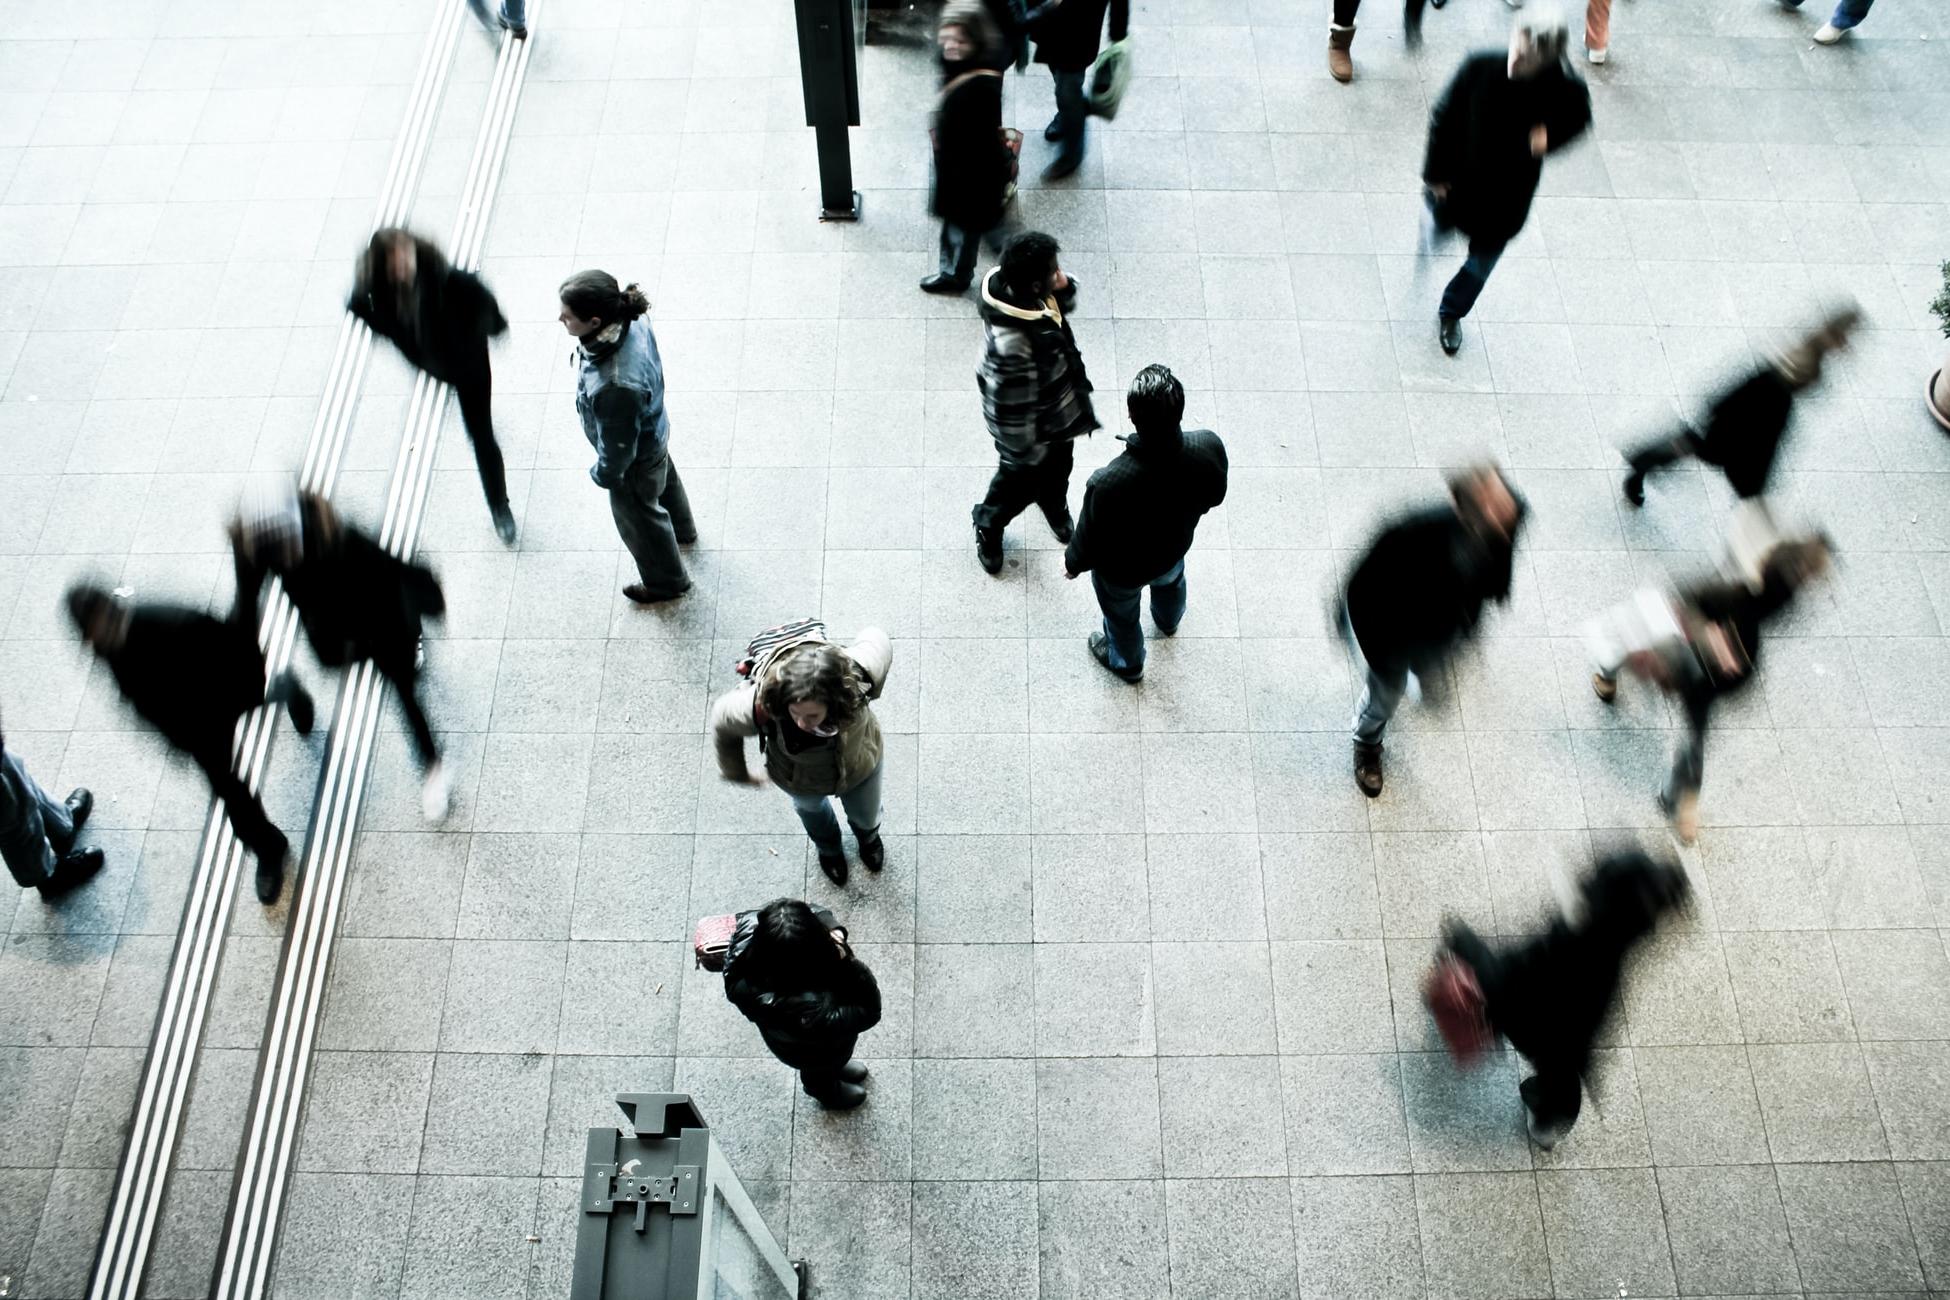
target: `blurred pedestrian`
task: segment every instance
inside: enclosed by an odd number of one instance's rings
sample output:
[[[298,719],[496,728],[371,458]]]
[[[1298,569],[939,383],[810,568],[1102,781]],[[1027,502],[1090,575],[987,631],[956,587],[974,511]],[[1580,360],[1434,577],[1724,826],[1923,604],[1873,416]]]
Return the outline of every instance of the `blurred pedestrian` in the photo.
[[[942,220],[939,271],[919,283],[924,292],[960,294],[971,285],[982,237],[1001,223],[1016,160],[1002,138],[1002,94],[1004,73],[996,66],[1008,56],[982,5],[961,0],[946,6],[937,33],[943,84],[933,117],[933,190],[931,211]]]
[[[53,903],[94,876],[105,863],[102,849],[78,845],[79,833],[92,811],[93,795],[86,788],[74,788],[63,803],[56,804],[34,780],[18,756],[6,748],[4,733],[0,733],[0,851],[17,885],[38,889],[44,902]]]
[[[885,865],[885,846],[880,834],[883,737],[870,705],[882,692],[892,661],[891,639],[879,628],[867,628],[846,648],[825,640],[823,625],[808,622],[796,636],[773,642],[751,665],[748,682],[716,700],[709,715],[721,773],[727,780],[761,783],[768,777],[790,798],[816,850],[821,871],[837,885],[846,885],[849,869],[831,799],[839,798],[852,828],[862,864],[876,873]],[[756,736],[764,763],[763,775],[747,769],[744,738]]]
[[[871,971],[848,946],[846,929],[826,910],[795,899],[780,898],[757,910],[739,914],[723,965],[726,997],[758,1028],[765,1043],[779,1061],[799,1071],[802,1089],[828,1111],[855,1109],[866,1100],[867,1066],[851,1058],[858,1036],[881,1021],[881,996]]]
[[[1083,162],[1088,111],[1085,81],[1101,49],[1107,15],[1111,41],[1123,41],[1128,37],[1130,0],[1032,0],[1025,12],[1027,28],[1035,44],[1034,60],[1050,67],[1055,92],[1056,114],[1044,131],[1045,139],[1059,145],[1058,157],[1044,169],[1043,180],[1057,180],[1073,174]]]
[[[560,286],[560,321],[578,343],[579,372],[576,405],[586,437],[597,454],[590,478],[609,493],[612,515],[620,537],[636,562],[640,581],[625,586],[622,594],[637,604],[652,604],[680,597],[692,588],[678,546],[697,542],[697,531],[684,485],[669,454],[669,425],[664,402],[665,379],[659,351],[648,320],[649,301],[635,282],[623,287],[607,272],[587,269],[572,276]]]
[[[485,0],[468,0],[469,7],[484,29],[492,35],[501,30],[506,30],[519,40],[526,40],[528,33],[525,23],[526,0],[500,0],[497,12],[491,15]]]
[[[1470,1064],[1502,1036],[1531,1063],[1536,1072],[1519,1083],[1529,1134],[1539,1146],[1550,1149],[1569,1131],[1580,1113],[1583,1077],[1589,1073],[1594,1046],[1616,1003],[1626,958],[1636,945],[1651,934],[1662,917],[1685,902],[1690,887],[1678,865],[1657,863],[1642,852],[1628,851],[1602,857],[1581,884],[1573,915],[1559,915],[1542,936],[1491,945],[1460,921],[1448,921],[1435,967],[1425,985],[1424,998],[1458,1062]]]
[[[1365,686],[1358,705],[1353,730],[1354,773],[1358,788],[1371,799],[1383,791],[1382,734],[1404,695],[1410,674],[1425,683],[1443,668],[1459,643],[1474,632],[1486,601],[1507,602],[1511,588],[1515,539],[1525,510],[1498,467],[1488,462],[1448,474],[1449,503],[1414,513],[1385,527],[1354,568],[1339,612],[1340,624],[1365,662]]]
[[[1586,0],[1585,45],[1588,61],[1595,65],[1605,64],[1608,58],[1609,26],[1613,0]]]
[[[298,733],[309,734],[313,723],[313,700],[287,671],[268,683],[254,625],[237,616],[223,621],[197,610],[161,604],[131,604],[96,586],[81,584],[67,592],[67,609],[82,638],[109,668],[126,701],[174,747],[186,753],[208,777],[214,795],[223,802],[236,837],[257,858],[256,891],[262,903],[277,901],[289,842],[267,816],[259,799],[233,769],[232,756],[237,722],[262,704],[284,704]]]
[[[1701,583],[1676,594],[1646,589],[1587,623],[1583,633],[1594,668],[1592,683],[1596,696],[1607,705],[1615,701],[1620,673],[1627,672],[1658,687],[1682,710],[1685,726],[1677,738],[1667,779],[1658,794],[1658,803],[1682,843],[1693,843],[1699,827],[1699,794],[1703,781],[1706,731],[1714,705],[1749,684],[1758,666],[1763,623],[1784,609],[1807,583],[1825,574],[1831,561],[1828,539],[1819,534],[1776,543],[1761,560],[1758,589],[1742,581]]]
[[[989,273],[980,295],[986,345],[977,378],[989,431],[998,451],[998,466],[984,498],[972,510],[979,561],[988,573],[999,573],[1003,563],[1002,539],[1005,526],[1033,502],[1040,508],[1057,540],[1067,545],[1073,534],[1066,493],[1074,458],[1072,439],[1100,428],[1090,401],[1091,386],[1068,317],[1076,301],[1077,285],[1058,265],[1056,240],[1033,230],[1016,236],[1006,246],[999,266]]]
[[[1469,313],[1508,242],[1521,231],[1541,177],[1542,158],[1576,140],[1591,122],[1589,90],[1567,62],[1568,32],[1561,14],[1539,11],[1519,16],[1513,27],[1507,52],[1482,52],[1467,57],[1433,109],[1423,172],[1425,195],[1424,252],[1432,252],[1437,236],[1459,230],[1469,238],[1468,258],[1446,287],[1439,305],[1439,343],[1452,356],[1461,348],[1460,320]]]
[[[1821,45],[1834,45],[1864,20],[1872,9],[1874,0],[1838,0],[1828,20],[1815,32],[1812,39]],[[1778,0],[1784,8],[1798,9],[1803,0]]]
[[[493,431],[488,339],[504,334],[509,326],[494,296],[476,275],[450,265],[437,246],[405,229],[390,227],[375,231],[356,268],[355,287],[347,307],[379,335],[392,341],[410,364],[453,388],[467,436],[472,444],[481,481],[497,535],[504,544],[514,545],[517,530],[508,499],[504,458]]]
[[[258,625],[260,592],[267,577],[276,576],[298,614],[314,652],[323,666],[339,669],[369,659],[380,676],[393,685],[412,736],[423,778],[422,807],[426,821],[437,822],[447,816],[452,784],[418,695],[420,648],[425,620],[445,614],[444,594],[435,575],[428,568],[399,558],[367,533],[342,519],[327,499],[284,483],[253,491],[230,527],[240,616],[252,630]]]
[[[1327,59],[1330,76],[1344,84],[1352,81],[1354,70],[1351,57],[1351,47],[1356,30],[1356,20],[1362,0],[1333,0]],[[1422,19],[1426,0],[1404,0],[1404,34],[1406,47],[1412,51],[1420,47],[1422,39]],[[1435,8],[1441,8],[1446,0],[1434,0]]]
[[[1219,437],[1208,429],[1182,430],[1185,389],[1168,367],[1153,364],[1140,371],[1131,385],[1126,404],[1133,428],[1120,455],[1091,475],[1064,559],[1066,579],[1090,572],[1103,619],[1103,629],[1088,638],[1090,653],[1108,670],[1129,683],[1142,679],[1145,654],[1139,611],[1141,595],[1149,587],[1153,620],[1163,635],[1174,635],[1186,611],[1187,587],[1184,565],[1200,517],[1225,501],[1229,458]]]

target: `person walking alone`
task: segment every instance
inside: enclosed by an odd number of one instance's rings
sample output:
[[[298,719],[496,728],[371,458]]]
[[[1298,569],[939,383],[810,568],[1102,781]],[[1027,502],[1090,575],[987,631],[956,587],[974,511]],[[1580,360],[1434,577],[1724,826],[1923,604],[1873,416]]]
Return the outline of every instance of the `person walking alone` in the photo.
[[[1351,55],[1351,48],[1356,30],[1356,19],[1362,0],[1332,0],[1327,62],[1330,74],[1335,80],[1344,84],[1352,82],[1354,71]],[[1412,51],[1420,48],[1422,40],[1422,21],[1426,0],[1404,0],[1404,34],[1406,47]],[[1435,0],[1435,7],[1441,8],[1446,0]]]
[[[982,5],[960,0],[945,7],[937,34],[943,83],[933,120],[933,192],[931,210],[942,221],[939,270],[919,285],[929,293],[962,294],[971,284],[982,237],[1000,224],[1015,160],[1001,137],[1002,94],[1007,52]]]
[[[560,286],[560,321],[578,343],[579,374],[576,405],[586,436],[597,454],[590,478],[607,491],[618,534],[638,566],[639,581],[625,586],[622,594],[640,605],[676,599],[692,588],[678,546],[696,542],[697,531],[684,485],[669,455],[669,424],[664,405],[664,372],[654,336],[645,315],[651,304],[636,284],[621,287],[613,276],[598,269],[573,274]]]
[[[1124,41],[1128,36],[1130,0],[1042,0],[1025,8],[1025,24],[1035,43],[1034,60],[1050,67],[1055,92],[1056,114],[1044,131],[1045,139],[1059,145],[1058,157],[1043,170],[1043,180],[1059,180],[1076,172],[1084,158],[1088,107],[1084,82],[1100,52],[1107,15],[1112,42]]]
[[[1439,235],[1459,230],[1469,238],[1468,257],[1445,288],[1438,309],[1439,343],[1452,356],[1461,348],[1460,321],[1469,314],[1506,246],[1522,229],[1541,177],[1543,157],[1575,141],[1591,125],[1590,90],[1566,62],[1568,32],[1561,14],[1534,13],[1519,17],[1513,27],[1507,52],[1483,52],[1467,57],[1432,111],[1423,175],[1425,190],[1424,253],[1431,252]]]
[[[882,1007],[876,980],[847,943],[847,933],[828,912],[799,900],[780,898],[757,910],[739,914],[726,954],[723,974],[727,999],[758,1027],[766,1045],[781,1062],[799,1071],[802,1089],[827,1110],[851,1110],[866,1101],[867,1066],[851,1058],[859,1034],[879,1023]]]
[[[92,809],[93,796],[85,787],[73,790],[61,805],[52,801],[35,781],[17,755],[6,748],[4,733],[0,733],[0,853],[17,885],[38,890],[44,902],[53,903],[94,876],[106,862],[102,849],[78,846],[78,836]]]
[[[1003,566],[1002,538],[1005,527],[1032,502],[1040,508],[1057,540],[1067,545],[1073,534],[1066,493],[1075,455],[1071,440],[1100,428],[1090,400],[1091,386],[1068,319],[1076,301],[1077,285],[1058,265],[1056,240],[1033,230],[1014,237],[982,287],[981,306],[986,345],[977,378],[989,430],[998,452],[998,466],[984,498],[972,511],[979,562],[992,575]]]
[[[509,505],[504,458],[493,431],[488,339],[505,333],[509,325],[494,296],[476,275],[451,266],[436,246],[406,230],[392,226],[375,231],[356,266],[355,286],[347,308],[395,345],[410,364],[453,388],[498,538],[508,546],[516,542],[516,524]]]
[[[1161,634],[1174,635],[1186,611],[1187,587],[1184,564],[1199,518],[1225,501],[1229,458],[1219,437],[1207,429],[1183,431],[1184,388],[1167,367],[1153,364],[1138,373],[1129,390],[1127,408],[1135,432],[1123,438],[1125,450],[1089,478],[1064,561],[1066,579],[1090,571],[1103,618],[1103,629],[1087,638],[1089,651],[1107,670],[1129,683],[1142,679],[1145,653],[1138,611],[1143,590],[1150,588],[1152,617]]]

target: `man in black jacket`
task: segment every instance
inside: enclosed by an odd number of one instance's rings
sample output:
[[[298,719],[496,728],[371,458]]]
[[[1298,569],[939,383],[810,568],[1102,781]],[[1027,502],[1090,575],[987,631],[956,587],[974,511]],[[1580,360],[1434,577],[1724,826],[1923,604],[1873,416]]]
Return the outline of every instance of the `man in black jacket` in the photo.
[[[1107,12],[1112,42],[1124,40],[1128,36],[1130,0],[1041,0],[1025,6],[1025,25],[1035,43],[1035,61],[1049,65],[1055,89],[1056,115],[1045,129],[1045,139],[1060,144],[1058,157],[1042,172],[1045,180],[1061,179],[1074,173],[1084,160],[1087,115],[1085,80],[1100,51]]]
[[[133,605],[98,587],[82,583],[67,594],[68,611],[82,637],[109,668],[128,703],[174,747],[187,753],[209,778],[214,794],[223,801],[238,840],[257,857],[256,894],[266,905],[275,901],[281,889],[288,842],[231,764],[237,721],[261,705],[284,703],[299,734],[309,734],[313,721],[313,701],[287,672],[266,685],[265,661],[253,626],[237,616],[221,621],[200,611],[161,604]]]
[[[1358,706],[1353,735],[1355,779],[1362,793],[1374,798],[1382,792],[1381,736],[1404,694],[1409,673],[1423,680],[1441,668],[1457,643],[1473,632],[1487,600],[1508,601],[1511,584],[1515,538],[1524,509],[1497,466],[1488,463],[1454,472],[1448,478],[1451,503],[1412,514],[1387,527],[1370,546],[1349,580],[1340,620],[1366,664],[1366,685]]]
[[[1127,407],[1134,430],[1120,455],[1090,476],[1064,561],[1066,579],[1090,571],[1105,624],[1087,640],[1090,652],[1106,669],[1129,683],[1142,679],[1145,651],[1139,616],[1141,593],[1149,587],[1153,620],[1164,635],[1174,634],[1186,610],[1187,592],[1184,564],[1199,519],[1225,499],[1228,461],[1222,441],[1210,430],[1181,431],[1185,389],[1167,367],[1154,364],[1139,372],[1129,390]]]
[[[1506,245],[1521,231],[1540,179],[1542,157],[1573,142],[1591,123],[1589,88],[1570,71],[1566,56],[1569,34],[1560,17],[1517,19],[1507,52],[1486,52],[1468,56],[1433,109],[1423,175],[1428,213],[1423,252],[1431,251],[1436,234],[1458,229],[1469,237],[1468,259],[1447,285],[1439,307],[1439,342],[1450,356],[1460,348],[1460,319],[1469,313]]]
[[[40,788],[19,758],[6,748],[4,734],[0,734],[0,856],[21,888],[37,888],[45,902],[53,902],[94,876],[105,863],[102,849],[78,847],[78,835],[92,810],[93,796],[85,787],[73,790],[62,804],[57,804]]]

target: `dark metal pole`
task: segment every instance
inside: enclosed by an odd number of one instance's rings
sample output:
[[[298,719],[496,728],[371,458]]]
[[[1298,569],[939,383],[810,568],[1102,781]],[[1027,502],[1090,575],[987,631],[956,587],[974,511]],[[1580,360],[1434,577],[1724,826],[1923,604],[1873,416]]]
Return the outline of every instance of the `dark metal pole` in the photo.
[[[855,57],[853,0],[795,0],[798,39],[807,122],[815,131],[821,194],[820,220],[857,220],[860,214],[861,196],[853,188],[848,127],[860,123],[857,61]]]

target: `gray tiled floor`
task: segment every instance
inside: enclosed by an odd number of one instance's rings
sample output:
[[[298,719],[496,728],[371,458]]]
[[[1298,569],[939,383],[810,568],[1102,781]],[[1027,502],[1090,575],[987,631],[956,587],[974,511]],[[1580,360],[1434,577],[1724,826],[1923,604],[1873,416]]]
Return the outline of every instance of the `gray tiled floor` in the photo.
[[[819,227],[785,5],[581,0],[543,8],[485,268],[516,326],[496,352],[497,414],[524,540],[507,553],[487,528],[465,442],[447,431],[425,537],[454,611],[431,649],[434,715],[461,780],[451,822],[423,828],[403,736],[380,744],[287,1208],[279,1296],[561,1296],[567,1280],[581,1134],[622,1090],[692,1091],[778,1228],[834,1297],[1747,1295],[1950,1290],[1949,732],[1942,727],[1950,587],[1950,450],[1916,400],[1941,344],[1924,309],[1950,238],[1950,15],[1934,0],[1890,0],[1836,50],[1764,0],[1620,3],[1610,64],[1593,75],[1594,137],[1561,158],[1452,361],[1435,350],[1430,303],[1444,271],[1414,256],[1416,169],[1427,106],[1462,50],[1496,40],[1502,6],[1455,0],[1409,57],[1386,4],[1370,4],[1351,87],[1326,79],[1318,0],[1138,0],[1137,81],[1075,181],[1040,188],[1047,76],[1010,77],[1008,118],[1031,136],[1018,218],[1055,232],[1082,287],[1076,326],[1105,401],[1145,362],[1171,363],[1233,454],[1232,496],[1200,529],[1189,619],[1131,690],[1087,660],[1091,605],[1037,520],[1014,527],[1000,578],[976,569],[965,518],[992,458],[970,382],[980,337],[969,303],[917,294],[935,239],[924,205],[929,70],[915,48],[869,48],[854,153],[866,220]],[[229,596],[216,521],[246,475],[293,465],[318,402],[349,255],[370,212],[431,5],[0,6],[0,667],[11,741],[51,783],[93,784],[111,872],[56,914],[24,900],[0,953],[0,1272],[30,1297],[75,1293],[195,844],[200,789],[121,714],[55,619],[54,594],[81,570],[221,604]],[[1523,1141],[1513,1059],[1457,1076],[1424,1022],[1415,987],[1444,912],[1519,934],[1544,913],[1551,869],[1621,839],[1663,840],[1650,796],[1673,718],[1641,694],[1606,713],[1585,692],[1578,622],[1639,583],[1704,566],[1728,500],[1689,469],[1658,479],[1642,514],[1618,504],[1612,446],[1659,428],[1829,291],[1862,297],[1873,327],[1798,421],[1782,502],[1837,534],[1842,572],[1770,642],[1762,686],[1728,711],[1712,741],[1694,912],[1639,962],[1578,1130],[1548,1155]],[[1321,601],[1381,512],[1436,491],[1438,467],[1487,448],[1506,462],[1535,507],[1511,607],[1392,739],[1390,791],[1371,805],[1351,788],[1344,730],[1353,691]],[[782,799],[717,781],[699,719],[752,630],[810,612],[891,632],[886,874],[829,889]],[[691,597],[645,613],[616,596],[627,566],[586,468],[552,288],[585,264],[642,282],[655,303],[676,441],[702,531]],[[682,950],[693,917],[786,892],[833,902],[881,978],[888,1016],[864,1041],[875,1100],[848,1118],[817,1112]],[[172,1188],[154,1295],[201,1295],[196,1227],[222,1211],[229,1154],[279,923],[243,908]],[[339,497],[369,520],[383,503],[408,377],[383,351],[367,381]],[[447,229],[483,96],[484,47],[469,34],[422,185],[421,224]],[[315,751],[281,738],[273,812],[303,824]],[[1103,436],[1080,447],[1079,476],[1115,450]]]

